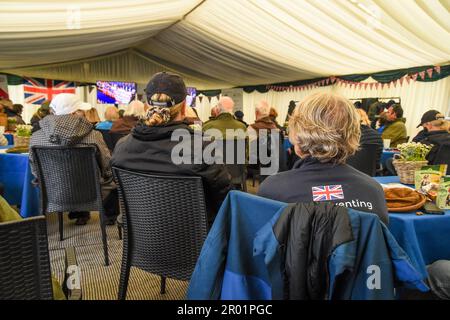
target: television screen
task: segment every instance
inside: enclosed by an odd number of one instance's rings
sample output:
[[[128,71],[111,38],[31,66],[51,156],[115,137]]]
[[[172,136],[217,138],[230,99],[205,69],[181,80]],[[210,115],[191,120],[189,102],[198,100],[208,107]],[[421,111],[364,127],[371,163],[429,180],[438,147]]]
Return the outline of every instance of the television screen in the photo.
[[[136,83],[123,82],[97,81],[97,103],[102,104],[128,104],[135,97],[136,93]]]
[[[187,88],[187,94],[188,94],[186,98],[186,105],[190,106],[191,107],[195,107],[195,103],[197,92],[196,93],[196,88],[188,87]]]

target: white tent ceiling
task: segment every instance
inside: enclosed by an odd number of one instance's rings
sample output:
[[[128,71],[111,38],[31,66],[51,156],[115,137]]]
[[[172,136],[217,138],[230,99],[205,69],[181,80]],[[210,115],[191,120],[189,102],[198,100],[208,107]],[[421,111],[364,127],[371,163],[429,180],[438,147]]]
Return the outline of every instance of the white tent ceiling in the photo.
[[[16,74],[76,81],[115,80],[133,81],[145,83],[153,72],[164,70],[176,71],[185,77],[188,84],[203,89],[270,83],[344,74],[367,73],[426,65],[436,65],[448,63],[450,59],[450,0],[285,0],[281,1],[251,0],[156,0],[104,1],[82,0],[63,2],[58,0],[36,1],[0,1],[0,71]]]

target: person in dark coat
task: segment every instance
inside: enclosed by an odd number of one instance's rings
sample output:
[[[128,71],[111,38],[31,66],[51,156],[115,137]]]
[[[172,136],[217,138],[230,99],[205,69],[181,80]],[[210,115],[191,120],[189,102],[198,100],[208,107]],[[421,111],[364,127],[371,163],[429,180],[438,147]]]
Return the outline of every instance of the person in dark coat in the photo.
[[[424,132],[421,139],[417,139],[416,141],[428,145],[433,145],[433,147],[430,151],[426,157],[430,164],[441,164],[439,163],[435,163],[437,154],[440,148],[444,144],[450,144],[450,133],[443,127],[445,123],[445,116],[436,110],[430,110],[425,113],[421,118],[421,122],[418,126],[422,126],[426,132]],[[450,158],[450,155],[447,156]]]
[[[212,223],[219,208],[228,193],[232,189],[231,178],[223,164],[213,164],[209,165],[202,161],[195,164],[191,156],[184,164],[173,158],[172,153],[173,149],[180,146],[180,142],[170,140],[175,131],[183,134],[183,141],[188,141],[193,145],[193,139],[198,138],[202,139],[202,132],[191,129],[185,120],[186,98],[187,93],[184,81],[178,75],[162,72],[154,75],[148,84],[146,90],[147,97],[150,107],[143,123],[139,123],[131,132],[131,134],[120,140],[115,147],[112,157],[111,164],[118,167],[129,170],[148,173],[170,175],[199,176],[203,179],[209,223]],[[207,146],[208,142],[203,142],[203,149]]]
[[[113,124],[110,130],[111,133],[123,134],[124,135],[129,134],[131,130],[135,127],[140,118],[145,115],[144,105],[141,101],[135,100],[128,105],[127,109],[124,113],[123,117],[113,122]]]
[[[275,200],[291,203],[299,202],[324,201],[330,201],[338,205],[376,214],[384,223],[388,223],[388,213],[383,190],[380,184],[370,177],[346,164],[346,160],[358,150],[360,138],[360,120],[352,103],[344,97],[329,93],[316,93],[305,98],[295,110],[289,122],[289,137],[297,155],[301,158],[294,166],[292,170],[280,173],[269,177],[261,184],[258,195]]]
[[[370,121],[366,113],[363,109],[356,109],[360,117],[361,125],[360,129],[361,129],[360,147],[363,148],[368,145],[377,145],[376,154],[374,154],[376,161],[376,167],[379,168],[380,164],[381,155],[383,150],[383,141],[380,133],[370,127]]]

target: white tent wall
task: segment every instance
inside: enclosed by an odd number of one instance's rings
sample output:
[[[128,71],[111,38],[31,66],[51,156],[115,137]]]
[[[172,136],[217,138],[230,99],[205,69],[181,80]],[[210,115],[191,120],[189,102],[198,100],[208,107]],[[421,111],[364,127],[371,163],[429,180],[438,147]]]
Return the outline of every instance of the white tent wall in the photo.
[[[317,92],[332,92],[340,94],[350,99],[400,97],[403,108],[408,134],[412,138],[418,131],[417,126],[423,113],[428,110],[433,109],[438,110],[450,116],[450,76],[439,81],[429,82],[412,81],[408,84],[405,80],[401,85],[380,88],[367,89],[345,86],[341,83],[332,86],[318,87],[308,90],[281,92],[270,90],[266,93],[252,92],[243,94],[243,105],[244,119],[249,125],[255,121],[255,105],[263,99],[278,110],[278,122],[283,125],[288,109],[290,100],[300,101],[308,95]],[[15,103],[23,104],[24,108],[22,116],[25,122],[29,122],[33,114],[39,106],[30,104],[24,104],[24,98],[23,85],[9,85],[8,89],[11,100]],[[109,104],[97,104],[96,91],[95,87],[89,91],[87,86],[76,87],[76,93],[82,101],[88,102],[96,108],[101,119],[104,120],[104,112]],[[196,104],[200,119],[205,122],[209,119],[211,107],[217,104],[218,97],[209,98],[205,97],[201,98],[197,97]],[[369,78],[363,82],[376,82]],[[126,106],[119,106],[120,110]]]
[[[406,124],[408,135],[412,138],[418,131],[417,126],[423,113],[428,110],[435,109],[447,114],[450,112],[450,76],[441,80],[432,82],[427,82],[411,81],[409,84],[404,81],[402,86],[378,88],[379,89],[364,89],[344,87],[341,83],[330,86],[315,88],[309,90],[286,92],[269,91],[265,93],[260,93],[256,91],[249,93],[244,93],[244,118],[247,123],[253,123],[255,118],[255,104],[261,100],[265,100],[272,106],[276,108],[279,114],[277,120],[282,125],[286,117],[290,100],[300,101],[308,95],[317,92],[332,92],[340,94],[349,99],[366,98],[400,97],[405,116],[407,120]],[[370,77],[364,82],[375,82]]]

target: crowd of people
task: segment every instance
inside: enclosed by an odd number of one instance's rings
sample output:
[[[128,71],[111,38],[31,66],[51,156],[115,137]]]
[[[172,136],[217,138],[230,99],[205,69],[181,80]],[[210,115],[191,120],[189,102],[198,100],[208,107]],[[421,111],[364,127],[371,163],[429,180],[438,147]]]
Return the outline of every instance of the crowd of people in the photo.
[[[402,106],[393,102],[386,105],[373,104],[367,112],[356,107],[347,98],[331,93],[317,93],[309,96],[299,103],[292,102],[289,107],[288,128],[281,127],[276,120],[278,112],[265,101],[258,102],[255,107],[255,123],[247,124],[244,120],[242,111],[235,111],[234,101],[229,97],[223,96],[212,109],[210,119],[202,124],[202,131],[195,128],[194,124],[201,123],[194,109],[186,105],[186,87],[182,78],[174,74],[160,72],[151,78],[145,90],[147,102],[132,101],[122,116],[116,107],[108,107],[105,112],[105,120],[101,121],[95,108],[80,101],[74,94],[61,94],[42,105],[32,117],[33,133],[29,146],[52,146],[59,145],[72,146],[95,145],[97,149],[103,196],[108,223],[113,224],[119,212],[117,193],[111,170],[112,166],[139,172],[172,175],[201,176],[203,180],[209,223],[212,224],[222,202],[234,186],[226,167],[223,163],[191,162],[179,164],[174,163],[172,151],[178,142],[170,139],[176,130],[185,130],[193,139],[197,134],[202,137],[202,149],[206,150],[213,141],[203,138],[211,129],[218,133],[217,139],[234,139],[229,134],[235,132],[244,133],[249,140],[258,139],[261,131],[277,132],[282,140],[289,139],[292,145],[290,152],[297,159],[288,172],[280,168],[278,173],[270,176],[261,183],[258,192],[259,196],[290,203],[296,202],[331,201],[338,205],[376,214],[384,223],[389,224],[387,207],[383,190],[379,183],[367,175],[346,164],[347,160],[366,145],[377,145],[376,152],[373,156],[379,164],[384,139],[390,139],[392,148],[408,140]],[[436,146],[449,142],[450,134],[444,116],[436,110],[430,110],[424,114],[419,125],[424,129],[412,140]],[[83,225],[89,221],[89,212],[71,212],[69,217],[76,220],[76,224]],[[104,132],[121,134],[121,139],[112,147],[105,143]],[[20,107],[5,107],[11,116],[20,118]],[[333,189],[333,196],[321,197],[319,191]],[[30,152],[30,161],[32,172],[36,176],[36,164]],[[429,161],[433,162],[433,153],[429,154]]]

